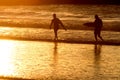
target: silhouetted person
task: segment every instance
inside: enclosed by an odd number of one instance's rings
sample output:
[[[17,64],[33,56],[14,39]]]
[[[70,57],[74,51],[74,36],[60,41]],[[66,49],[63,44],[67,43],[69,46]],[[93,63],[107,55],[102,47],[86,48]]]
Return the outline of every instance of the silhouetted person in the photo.
[[[103,40],[101,36],[101,28],[103,27],[103,23],[102,20],[97,16],[99,15],[95,15],[95,19],[94,24],[95,28],[94,31],[94,35],[97,42],[97,39],[98,41],[97,36],[103,41]]]
[[[57,40],[58,39],[57,32],[59,28],[60,24],[65,30],[67,30],[64,26],[62,22],[61,22],[59,18],[56,17],[56,14],[53,14],[53,18],[50,25],[50,30],[52,25],[53,25],[55,37],[54,40]]]

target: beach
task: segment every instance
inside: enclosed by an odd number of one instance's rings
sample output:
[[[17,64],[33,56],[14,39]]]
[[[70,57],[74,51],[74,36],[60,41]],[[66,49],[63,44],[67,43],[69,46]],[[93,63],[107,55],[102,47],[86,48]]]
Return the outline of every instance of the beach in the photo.
[[[29,6],[0,6],[0,80],[119,80],[120,78],[120,23],[120,5],[78,5],[66,4],[64,5],[51,5]],[[94,27],[89,27],[82,25],[85,23],[94,21],[94,14],[98,14],[103,21],[103,27],[101,33],[102,38],[103,37],[104,41],[98,40],[98,42],[95,41],[94,34]],[[50,28],[50,23],[52,19],[52,13],[56,13],[58,18],[61,20],[67,29],[67,32],[60,27],[58,31],[58,40],[54,40],[54,36],[53,25],[51,30]]]
[[[0,33],[1,38],[0,43],[0,52],[1,50],[0,59],[0,78],[4,80],[56,80],[119,80],[120,78],[120,56],[119,52],[120,48],[120,42],[119,36],[120,32],[108,31],[102,31],[102,35],[104,40],[104,42],[99,40],[97,44],[95,41],[93,31],[88,30],[69,30],[65,31],[61,29],[61,30],[58,31],[58,41],[54,41],[54,35],[53,30],[46,29],[22,28],[14,28],[4,27],[0,29]]]
[[[0,59],[0,73],[1,77],[0,78],[4,80],[4,79],[11,80],[23,80],[27,79],[34,80],[119,80],[120,78],[120,56],[119,52],[120,48],[119,46],[111,45],[91,44],[77,44],[53,42],[30,41],[29,41],[9,40],[0,40],[0,52],[1,50]]]

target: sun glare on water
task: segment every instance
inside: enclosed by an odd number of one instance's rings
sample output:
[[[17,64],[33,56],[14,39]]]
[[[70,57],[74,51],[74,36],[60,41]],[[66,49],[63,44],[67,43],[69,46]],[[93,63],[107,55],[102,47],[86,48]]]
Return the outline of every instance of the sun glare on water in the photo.
[[[13,68],[14,70],[13,66],[14,67],[11,63],[13,62],[11,60],[12,56],[15,43],[11,42],[8,40],[0,40],[0,76],[4,75],[5,76],[12,75],[10,74],[14,73],[13,70],[14,72]]]

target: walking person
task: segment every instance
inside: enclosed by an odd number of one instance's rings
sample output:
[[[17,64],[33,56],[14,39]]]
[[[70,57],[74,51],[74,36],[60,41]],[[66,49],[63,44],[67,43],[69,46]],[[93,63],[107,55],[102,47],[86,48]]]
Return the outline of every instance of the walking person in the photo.
[[[58,38],[57,33],[60,25],[66,30],[67,30],[64,26],[62,22],[61,22],[59,18],[56,17],[56,14],[53,14],[53,18],[50,25],[50,30],[52,26],[53,25],[55,37],[54,36],[54,40],[58,40]]]
[[[95,26],[94,31],[95,40],[98,41],[97,37],[99,37],[103,42],[103,38],[101,36],[101,30],[103,26],[103,22],[102,21],[98,16],[99,15],[95,15],[94,28]]]

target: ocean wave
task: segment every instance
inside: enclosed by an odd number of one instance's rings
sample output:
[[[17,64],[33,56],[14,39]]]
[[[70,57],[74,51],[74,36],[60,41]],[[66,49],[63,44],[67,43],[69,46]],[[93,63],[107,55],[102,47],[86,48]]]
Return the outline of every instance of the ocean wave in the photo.
[[[0,31],[0,38],[3,39],[10,39],[25,40],[40,41],[45,41],[54,42],[54,35],[53,30],[46,29],[42,29],[28,28],[1,28]],[[58,42],[73,43],[81,43],[94,44],[95,42],[93,31],[83,30],[69,30],[65,31],[63,30],[59,30],[58,33]],[[104,41],[99,41],[99,44],[103,44],[120,45],[120,37],[118,37],[120,34],[120,32],[106,31],[102,31],[102,34]]]
[[[107,6],[101,5],[67,5],[42,5],[40,6],[1,6],[0,9],[0,26],[15,27],[19,27],[26,28],[24,27],[31,28],[47,28],[48,30],[51,21],[52,19],[52,14],[55,13],[56,13],[59,18],[61,19],[64,24],[68,29],[83,30],[93,30],[93,28],[91,28],[83,26],[84,23],[89,22],[93,22],[94,20],[94,15],[97,13],[101,18],[104,22],[104,25],[103,30],[107,30],[120,31],[120,23],[119,25],[120,19],[119,21],[120,15],[119,17],[120,12],[119,8],[120,6],[116,5],[105,5]]]

